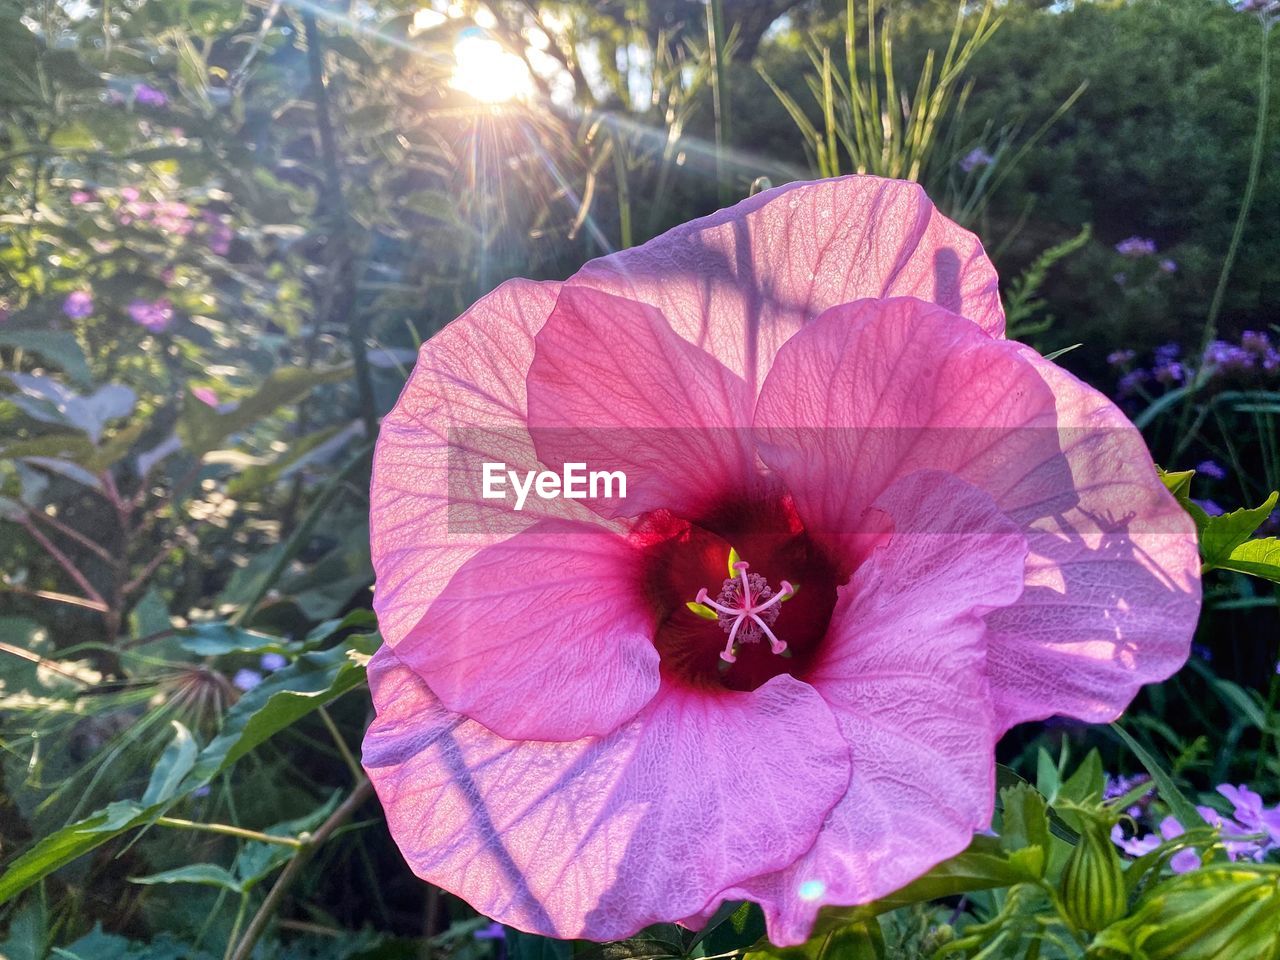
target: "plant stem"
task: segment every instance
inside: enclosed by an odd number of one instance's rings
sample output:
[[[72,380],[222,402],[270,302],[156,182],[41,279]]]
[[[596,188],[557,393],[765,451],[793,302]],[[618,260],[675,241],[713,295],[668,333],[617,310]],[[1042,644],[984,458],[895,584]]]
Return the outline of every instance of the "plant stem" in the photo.
[[[264,931],[271,918],[279,908],[286,893],[313,851],[327,840],[334,832],[351,818],[355,812],[373,793],[372,783],[363,776],[352,793],[306,841],[301,849],[285,867],[249,924],[228,960],[249,960],[254,946]]]
[[[318,708],[318,712],[344,762],[352,773],[357,782],[364,777],[363,769],[355,758],[337,726],[324,706]]]
[[[711,59],[711,79],[715,125],[716,158],[716,173],[720,204],[725,207],[732,202],[732,193],[725,175],[725,151],[728,145],[730,120],[729,113],[728,93],[726,87],[726,39],[724,35],[723,0],[709,0],[707,7],[708,52]]]
[[[366,344],[370,316],[368,312],[356,309],[356,272],[355,251],[351,249],[350,238],[352,223],[344,194],[339,153],[325,74],[323,42],[314,13],[305,12],[303,16],[312,99],[316,110],[316,119],[325,174],[327,199],[332,219],[331,246],[334,292],[330,300],[327,318],[347,328],[354,361],[356,383],[361,414],[367,438],[377,434],[377,416]]]
[[[1196,379],[1201,383],[1206,367],[1204,356],[1217,333],[1217,324],[1227,287],[1253,202],[1260,174],[1261,162],[1265,147],[1269,104],[1269,38],[1271,27],[1269,22],[1264,22],[1261,31],[1261,53],[1258,82],[1259,88],[1256,125],[1246,184],[1233,232],[1208,312]]]
[[[220,823],[205,823],[163,816],[155,820],[157,824],[171,828],[196,832],[204,832],[296,848],[300,849],[304,846],[303,842],[293,837],[271,835],[262,832]]]

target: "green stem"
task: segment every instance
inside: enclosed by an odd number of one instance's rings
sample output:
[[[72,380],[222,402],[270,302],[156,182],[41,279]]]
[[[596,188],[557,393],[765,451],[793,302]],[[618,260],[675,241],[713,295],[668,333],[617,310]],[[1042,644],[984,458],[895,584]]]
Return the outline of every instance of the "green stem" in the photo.
[[[364,778],[364,770],[355,758],[337,726],[326,708],[322,706],[318,710],[319,715],[344,762],[357,782]]]
[[[728,206],[732,201],[730,186],[725,177],[725,153],[729,138],[729,109],[726,73],[723,0],[710,0],[707,7],[708,52],[711,59],[711,79],[715,125],[716,157],[716,169],[720,206]]]
[[[292,837],[271,835],[262,832],[220,823],[204,823],[162,816],[155,821],[159,825],[177,829],[198,832],[204,832],[296,848],[302,848],[302,842]]]
[[[254,946],[281,905],[286,892],[301,870],[311,853],[331,837],[373,793],[372,785],[367,778],[363,778],[350,795],[316,831],[303,847],[285,867],[249,924],[239,942],[233,937],[230,942],[226,960],[249,960]]]
[[[1205,366],[1202,358],[1210,343],[1216,338],[1217,324],[1228,283],[1241,242],[1259,181],[1261,164],[1265,146],[1268,116],[1269,96],[1269,43],[1270,25],[1264,23],[1261,30],[1261,55],[1259,71],[1259,98],[1255,131],[1246,184],[1232,236],[1209,309],[1200,359],[1201,368],[1197,375],[1197,381],[1201,379]]]

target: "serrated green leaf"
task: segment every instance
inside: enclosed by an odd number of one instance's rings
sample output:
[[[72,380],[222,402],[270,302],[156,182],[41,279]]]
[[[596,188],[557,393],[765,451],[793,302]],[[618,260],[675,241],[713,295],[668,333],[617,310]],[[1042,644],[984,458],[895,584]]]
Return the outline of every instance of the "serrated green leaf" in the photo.
[[[1041,861],[1035,872],[1042,873],[1046,856],[1051,844],[1049,819],[1044,798],[1028,784],[1020,784],[1000,790],[1002,817],[1000,833],[1001,848],[1011,855],[1020,850],[1040,850]]]

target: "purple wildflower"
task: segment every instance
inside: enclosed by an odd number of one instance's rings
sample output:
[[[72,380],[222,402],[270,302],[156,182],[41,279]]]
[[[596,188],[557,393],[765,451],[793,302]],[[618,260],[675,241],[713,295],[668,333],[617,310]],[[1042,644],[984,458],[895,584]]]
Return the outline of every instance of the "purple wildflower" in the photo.
[[[1226,470],[1220,465],[1212,460],[1205,460],[1198,464],[1195,469],[1197,474],[1216,480],[1221,480],[1226,478],[1227,474]]]
[[[505,931],[502,924],[492,920],[489,925],[474,932],[473,937],[477,940],[505,940]]]
[[[1156,242],[1152,239],[1134,235],[1127,238],[1116,244],[1115,250],[1123,256],[1135,258],[1156,254],[1157,249]]]
[[[1265,356],[1272,347],[1268,333],[1259,331],[1247,330],[1241,334],[1241,348],[1258,355]]]
[[[127,311],[134,322],[153,332],[161,332],[167,329],[173,320],[173,311],[171,303],[166,297],[153,301],[135,299],[128,304]]]
[[[263,675],[255,671],[246,668],[237,670],[233,677],[232,682],[233,686],[244,692],[251,690],[263,681]]]
[[[233,237],[233,231],[221,215],[206,210],[201,215],[208,227],[207,240],[210,251],[219,256],[225,256],[229,253]]]
[[[1211,499],[1202,499],[1192,498],[1192,502],[1196,504],[1209,516],[1222,516],[1226,511],[1221,506]]]
[[[1253,354],[1239,346],[1220,340],[1215,340],[1210,343],[1205,352],[1205,362],[1221,370],[1247,369],[1253,366],[1255,362],[1255,358]]]
[[[980,167],[987,166],[994,162],[994,157],[984,149],[980,147],[976,147],[967,154],[959,163],[960,167],[965,173],[969,173]]]
[[[1157,382],[1166,385],[1183,382],[1186,378],[1186,372],[1184,366],[1175,360],[1157,365],[1153,370],[1153,375]]]
[[[1159,262],[1158,266],[1161,271],[1168,274],[1176,273],[1179,269],[1177,261],[1171,258],[1162,258]]]
[[[287,658],[278,653],[270,652],[262,655],[260,659],[260,668],[265,672],[270,673],[283,668],[287,665]]]
[[[136,83],[133,88],[133,93],[135,102],[142,105],[151,107],[162,108],[168,105],[169,99],[167,95],[161,91],[144,83]]]
[[[1124,367],[1131,363],[1135,358],[1135,351],[1128,349],[1114,351],[1107,356],[1107,362],[1110,366],[1117,367]]]
[[[1170,342],[1157,347],[1154,352],[1155,360],[1157,364],[1170,362],[1181,356],[1182,348],[1179,344]]]
[[[94,306],[92,293],[82,290],[77,290],[69,294],[64,301],[62,308],[63,313],[70,319],[83,319],[91,314]]]
[[[1119,380],[1117,386],[1117,396],[1126,397],[1136,392],[1141,385],[1150,377],[1147,371],[1139,369],[1124,374]]]

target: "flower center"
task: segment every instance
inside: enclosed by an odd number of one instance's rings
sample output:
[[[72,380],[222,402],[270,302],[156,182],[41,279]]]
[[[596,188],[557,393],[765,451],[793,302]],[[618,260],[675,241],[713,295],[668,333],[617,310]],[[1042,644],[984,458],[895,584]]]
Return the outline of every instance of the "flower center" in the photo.
[[[657,617],[654,639],[664,680],[703,690],[752,691],[782,673],[803,679],[820,656],[841,583],[849,578],[807,534],[789,497],[781,495],[729,501],[691,522],[666,511],[654,511],[639,519],[629,537],[642,556],[642,585]]]
[[[728,637],[720,658],[727,664],[734,664],[737,659],[735,648],[737,644],[756,643],[767,636],[773,655],[784,655],[788,645],[775,635],[771,627],[780,614],[780,604],[795,595],[796,591],[787,580],[781,580],[779,592],[775,593],[762,575],[749,573],[749,563],[739,560],[731,564],[737,575],[724,580],[716,600],[711,600],[707,588],[700,589],[695,600],[696,606],[713,612],[721,627]],[[695,613],[706,616],[701,610],[694,609]]]

